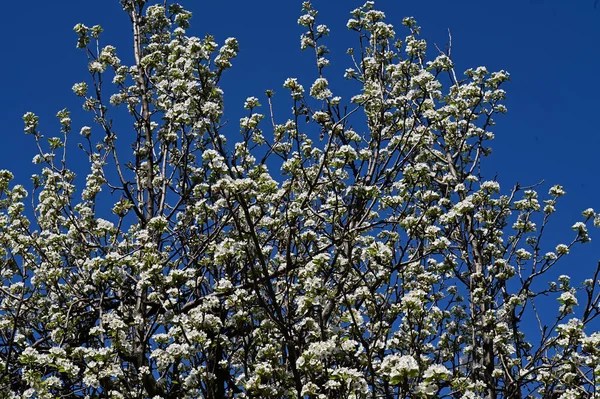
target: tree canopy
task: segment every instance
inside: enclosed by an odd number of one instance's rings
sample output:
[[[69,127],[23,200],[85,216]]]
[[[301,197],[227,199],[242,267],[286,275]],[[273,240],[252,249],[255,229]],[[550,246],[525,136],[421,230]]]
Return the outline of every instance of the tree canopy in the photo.
[[[120,0],[132,26],[133,65],[122,64],[115,47],[98,45],[102,27],[76,24],[77,45],[88,58],[89,79],[72,87],[96,122],[93,127],[84,126],[75,139],[69,110],[57,112],[61,132],[47,138],[41,133],[35,113],[24,114],[25,133],[32,136],[39,153],[33,159],[39,166],[29,195],[24,185],[13,184],[11,171],[0,171],[0,383],[7,398],[111,398],[115,399],[248,398],[600,398],[600,333],[593,323],[599,313],[599,265],[589,265],[589,278],[580,284],[563,275],[553,282],[550,271],[578,244],[589,242],[588,225],[600,225],[600,215],[587,208],[564,243],[551,245],[541,239],[565,191],[557,184],[538,194],[539,186],[501,188],[497,180],[484,176],[481,166],[490,153],[496,116],[506,113],[504,85],[510,74],[479,67],[461,73],[455,70],[450,49],[429,49],[414,18],[404,18],[396,29],[371,1],[352,11],[347,26],[358,38],[349,51],[345,78],[358,88],[351,98],[338,97],[329,83],[327,37],[331,33],[309,1],[304,1],[298,23],[303,29],[300,48],[314,58],[314,80],[304,82],[290,76],[279,93],[267,90],[262,98],[247,97],[239,128],[227,123],[220,81],[239,50],[234,37],[218,45],[212,36],[188,37],[191,13],[171,1]],[[89,161],[89,171],[70,169],[68,140],[78,140]],[[116,107],[127,109],[130,125],[114,122]],[[77,187],[78,176],[87,173],[83,187]]]

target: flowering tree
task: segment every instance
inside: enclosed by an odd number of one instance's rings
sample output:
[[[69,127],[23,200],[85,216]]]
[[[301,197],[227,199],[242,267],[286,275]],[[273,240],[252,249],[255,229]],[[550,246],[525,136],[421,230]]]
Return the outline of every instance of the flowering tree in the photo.
[[[371,2],[353,11],[347,27],[359,34],[358,50],[351,51],[345,77],[358,83],[358,94],[346,101],[331,91],[327,78],[327,26],[316,23],[317,11],[305,1],[298,22],[304,29],[300,46],[315,55],[315,79],[307,92],[297,78],[284,81],[293,112],[281,118],[273,92],[266,91],[267,123],[257,98],[247,98],[239,132],[225,126],[220,78],[238,52],[237,40],[230,38],[220,48],[209,35],[202,39],[186,36],[191,14],[176,4],[149,4],[148,0],[121,0],[133,27],[134,66],[122,65],[113,46],[96,46],[102,28],[77,25],[78,45],[88,55],[90,80],[72,87],[95,118],[97,128],[83,127],[81,148],[89,158],[90,170],[82,190],[75,189],[75,173],[67,167],[67,144],[72,124],[68,110],[59,111],[60,134],[44,140],[33,112],[24,115],[25,131],[36,140],[40,173],[33,177],[33,211],[26,210],[24,186],[11,184],[12,173],[0,171],[0,249],[1,253],[0,380],[4,397],[15,398],[491,398],[600,398],[600,334],[589,325],[599,314],[598,267],[579,288],[566,275],[549,282],[548,272],[578,243],[588,243],[587,222],[600,223],[600,216],[588,208],[570,241],[545,251],[541,236],[564,189],[554,185],[542,202],[534,188],[517,186],[501,194],[498,182],[483,178],[480,167],[490,148],[495,115],[505,112],[503,85],[509,74],[478,68],[457,74],[448,50],[427,61],[426,46],[412,17],[402,21],[408,37],[397,41],[393,28]],[[115,107],[127,108],[133,128],[120,133],[111,120]],[[559,302],[548,317],[535,306],[547,296]]]

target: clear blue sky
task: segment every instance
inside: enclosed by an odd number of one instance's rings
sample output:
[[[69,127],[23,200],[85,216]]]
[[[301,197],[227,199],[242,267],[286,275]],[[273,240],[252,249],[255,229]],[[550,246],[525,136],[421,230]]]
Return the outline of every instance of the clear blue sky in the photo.
[[[403,16],[414,16],[422,27],[422,35],[432,45],[446,46],[448,28],[453,34],[453,58],[459,70],[484,65],[490,70],[506,69],[513,78],[506,87],[508,115],[498,118],[494,151],[487,168],[491,179],[496,171],[505,191],[518,180],[523,186],[545,180],[544,193],[554,183],[563,184],[568,194],[561,202],[548,245],[572,239],[570,228],[587,206],[600,210],[599,166],[600,136],[600,78],[600,6],[596,9],[592,0],[510,0],[485,2],[480,0],[436,0],[420,1],[378,0],[375,7],[385,11],[400,37],[406,34],[400,23]],[[118,0],[64,0],[58,1],[30,0],[26,2],[4,2],[1,16],[0,39],[3,60],[0,64],[0,113],[2,141],[0,148],[0,169],[12,169],[20,182],[30,189],[29,177],[35,170],[31,163],[35,150],[31,137],[24,136],[21,115],[32,110],[41,117],[43,133],[47,136],[58,135],[58,125],[53,115],[66,106],[72,110],[74,135],[90,119],[80,112],[81,102],[71,93],[71,85],[87,78],[85,55],[75,48],[76,36],[71,30],[76,23],[101,24],[105,30],[101,44],[114,44],[122,61],[131,61],[131,35],[127,16],[121,11]],[[297,77],[308,87],[314,78],[311,54],[299,51],[299,36],[302,31],[296,24],[301,5],[301,0],[214,1],[182,0],[182,4],[195,14],[187,34],[201,36],[211,32],[220,44],[229,36],[238,37],[241,52],[224,79],[226,114],[234,135],[244,99],[249,95],[261,96],[266,88],[284,93],[281,86],[286,77]],[[364,2],[354,0],[314,0],[322,21],[330,27],[331,35],[327,43],[332,51],[330,74],[350,66],[345,49],[356,45],[356,37],[344,28],[350,11]],[[600,257],[600,231],[592,231],[592,243],[579,248],[563,265],[563,273],[578,274],[592,268]],[[288,116],[288,105],[280,108],[281,119]],[[87,169],[81,169],[79,175],[87,175]]]

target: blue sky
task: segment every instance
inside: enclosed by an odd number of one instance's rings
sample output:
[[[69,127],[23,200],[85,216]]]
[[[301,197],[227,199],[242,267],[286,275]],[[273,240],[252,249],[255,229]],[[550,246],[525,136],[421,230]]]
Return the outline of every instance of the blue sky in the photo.
[[[497,172],[505,191],[516,181],[526,186],[545,180],[544,193],[553,183],[563,184],[568,194],[559,204],[557,216],[547,243],[552,245],[573,238],[569,227],[578,220],[583,209],[590,207],[600,210],[599,166],[598,153],[600,149],[599,99],[600,87],[600,7],[594,9],[594,0],[505,0],[501,2],[429,0],[424,1],[378,0],[375,6],[385,12],[401,38],[407,33],[400,23],[403,16],[414,16],[422,27],[422,37],[427,39],[433,52],[435,43],[444,48],[450,28],[453,38],[453,58],[459,70],[484,65],[490,70],[504,69],[511,73],[511,82],[506,86],[508,114],[497,119],[494,153],[486,163],[490,179]],[[23,134],[22,114],[30,110],[40,115],[42,132],[47,136],[58,135],[57,111],[65,107],[72,109],[74,133],[90,119],[80,111],[82,102],[72,94],[71,85],[87,78],[85,54],[75,48],[76,37],[71,28],[78,22],[103,25],[102,44],[114,44],[122,61],[131,61],[131,36],[127,16],[121,11],[118,0],[63,0],[56,2],[29,0],[26,4],[17,2],[4,3],[0,26],[0,40],[3,61],[0,65],[0,116],[3,142],[0,148],[0,168],[13,170],[18,180],[30,189],[29,176],[36,171],[30,160],[36,152],[32,138]],[[307,87],[315,77],[311,54],[300,52],[298,39],[302,31],[296,24],[302,1],[291,0],[219,1],[182,0],[182,4],[195,14],[187,34],[201,36],[210,32],[220,43],[232,35],[240,41],[240,54],[223,80],[227,117],[234,135],[244,99],[252,95],[261,97],[267,88],[284,93],[281,86],[286,77],[297,77]],[[357,44],[356,37],[345,28],[350,10],[363,3],[355,0],[314,0],[322,22],[330,26],[331,34],[326,44],[332,49],[330,76],[334,84],[343,84],[340,73],[351,63],[344,50]],[[592,231],[592,243],[577,249],[567,261],[562,263],[559,272],[584,276],[600,258],[600,231]],[[289,107],[279,107],[281,118],[287,118]],[[88,174],[83,168],[78,175]]]

